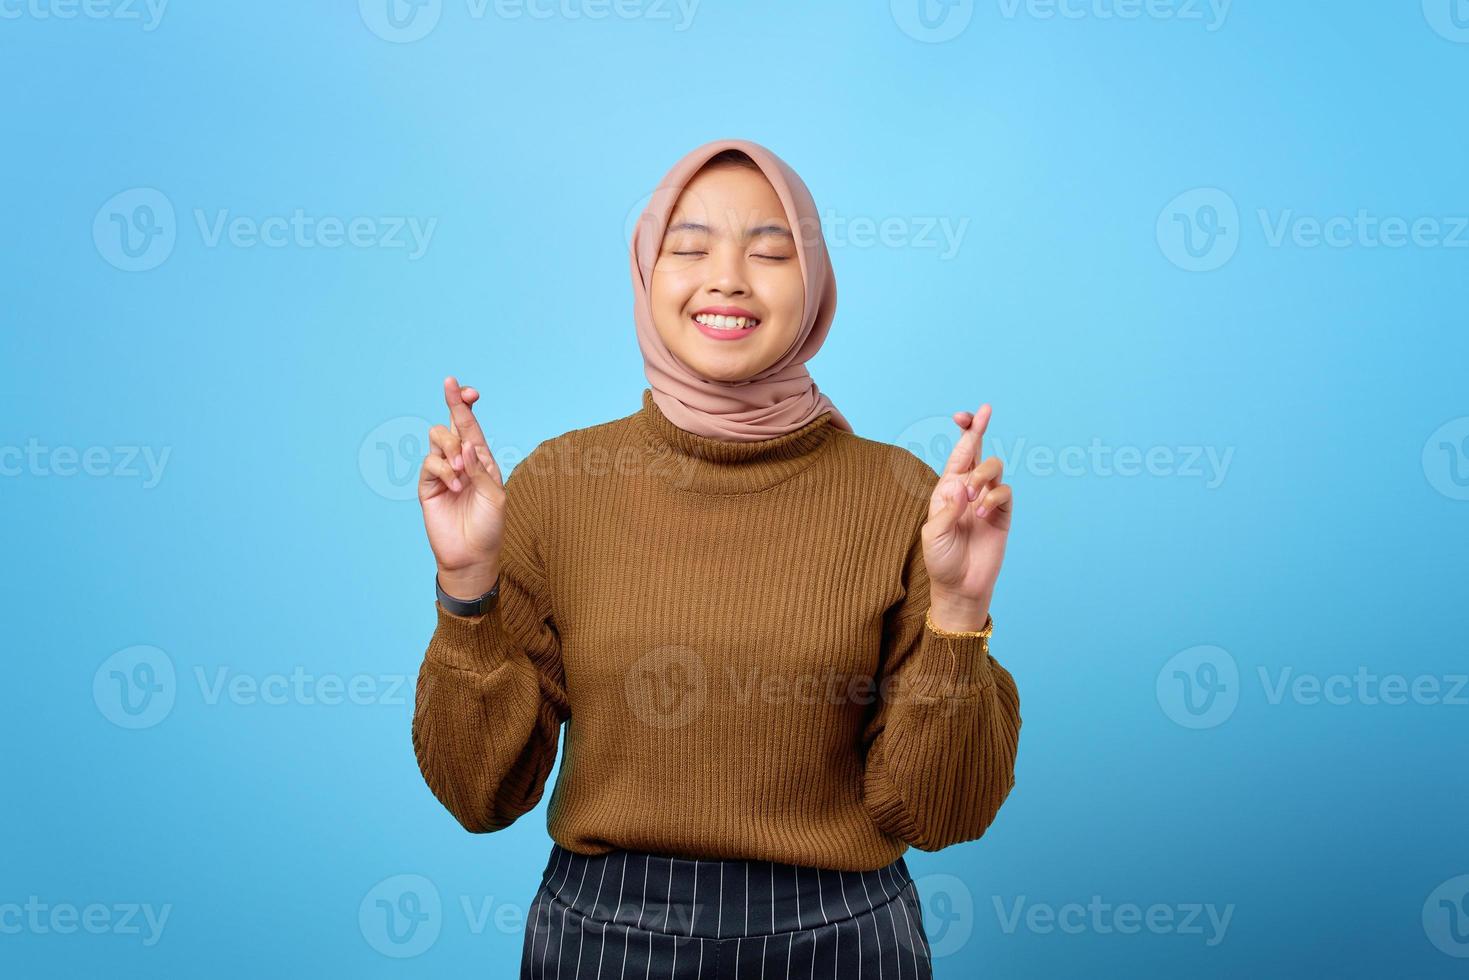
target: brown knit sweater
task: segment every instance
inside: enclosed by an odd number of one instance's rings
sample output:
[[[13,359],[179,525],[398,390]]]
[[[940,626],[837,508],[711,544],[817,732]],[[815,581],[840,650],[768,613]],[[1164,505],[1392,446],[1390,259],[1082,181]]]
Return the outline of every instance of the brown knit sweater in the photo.
[[[436,603],[437,623],[420,670],[411,736],[424,779],[442,804],[472,833],[501,830],[539,802],[566,722],[562,762],[547,810],[552,839],[584,855],[622,848],[689,857],[767,860],[844,870],[879,869],[912,846],[929,851],[982,836],[1013,786],[1020,720],[1015,679],[989,655],[986,638],[940,632],[927,621],[928,587],[920,534],[937,473],[908,450],[832,427],[829,413],[772,440],[735,442],[696,435],[669,422],[644,388],[641,411],[541,442],[505,479],[508,496],[498,595],[485,615],[459,618]]]

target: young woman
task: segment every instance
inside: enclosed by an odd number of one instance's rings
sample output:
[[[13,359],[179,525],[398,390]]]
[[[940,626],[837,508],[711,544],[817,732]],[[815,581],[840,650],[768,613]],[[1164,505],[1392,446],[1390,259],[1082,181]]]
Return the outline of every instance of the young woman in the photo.
[[[631,245],[636,329],[649,383],[637,412],[540,442],[504,481],[472,409],[479,392],[446,377],[444,392],[452,424],[432,427],[419,499],[437,566],[437,623],[419,674],[412,738],[423,778],[467,831],[499,831],[539,802],[566,723],[566,746],[546,817],[553,844],[524,934],[522,978],[931,977],[930,950],[903,852],[910,846],[930,851],[982,836],[1012,788],[1021,717],[1014,678],[989,653],[989,606],[1004,553],[1013,502],[997,458],[979,459],[990,406],[953,414],[960,434],[941,476],[908,450],[858,436],[804,369],[830,330],[837,292],[814,201],[802,180],[768,149],[746,140],[718,140],[693,150],[666,174],[642,215]]]

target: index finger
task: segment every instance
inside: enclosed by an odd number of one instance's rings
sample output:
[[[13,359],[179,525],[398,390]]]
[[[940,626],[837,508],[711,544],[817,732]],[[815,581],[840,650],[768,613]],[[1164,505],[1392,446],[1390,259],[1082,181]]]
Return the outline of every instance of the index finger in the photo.
[[[964,434],[957,442],[946,463],[942,476],[967,473],[975,466],[982,448],[982,439],[992,413],[992,407],[987,402],[980,407],[971,420]]]
[[[447,376],[444,381],[444,394],[456,434],[464,441],[488,447],[483,433],[471,409],[461,396],[461,387],[454,376]]]

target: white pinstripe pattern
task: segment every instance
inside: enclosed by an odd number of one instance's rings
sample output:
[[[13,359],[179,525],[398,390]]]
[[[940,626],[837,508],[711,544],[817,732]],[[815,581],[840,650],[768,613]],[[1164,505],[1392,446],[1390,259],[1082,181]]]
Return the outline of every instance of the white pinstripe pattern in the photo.
[[[898,978],[901,980],[903,975],[901,960],[898,954],[900,948],[896,930],[895,918],[892,912],[893,901],[890,899],[885,902],[883,907],[886,911],[890,922],[890,926],[892,930],[894,954],[898,971]]]
[[[692,889],[686,877],[679,882],[681,915],[686,905],[693,910],[685,932],[672,930],[672,895],[677,861],[669,855],[664,893],[665,915],[661,925],[644,924],[652,888],[651,865],[655,855],[644,856],[644,877],[636,928],[648,932],[645,980],[715,980],[703,972],[711,938],[718,953],[721,943],[734,942],[733,963],[719,962],[719,976],[746,977],[743,940],[761,938],[759,977],[774,980],[779,968],[770,964],[770,940],[787,931],[786,978],[804,974],[814,980],[817,961],[829,956],[833,968],[822,976],[837,980],[862,976],[871,959],[878,960],[878,980],[886,980],[886,966],[896,966],[895,980],[932,980],[932,953],[917,904],[916,885],[897,862],[876,870],[856,872],[867,906],[853,912],[844,871],[765,862],[769,870],[769,924],[764,934],[751,931],[767,925],[751,923],[754,899],[750,868],[754,861],[745,862],[745,888],[739,900],[723,893],[723,871],[730,862],[721,862],[716,936],[696,935],[699,900],[698,883],[703,874],[702,859],[688,859],[693,864]],[[540,939],[540,913],[553,910],[553,901],[563,905],[554,976],[558,980],[591,980],[611,976],[606,958],[609,925],[619,924],[626,891],[629,852],[624,851],[616,905],[609,917],[601,905],[611,855],[604,856],[589,907],[580,903],[589,882],[587,872],[596,857],[559,852],[532,907],[536,910],[528,944],[524,975],[551,980],[549,942],[555,920],[547,917],[547,937]],[[801,910],[802,872],[809,870],[816,874],[817,908],[822,922],[805,925]],[[741,933],[725,939],[722,932],[722,906],[738,902],[745,909]],[[564,963],[571,955],[565,947],[569,911],[578,912],[578,946],[573,973],[565,973]],[[692,973],[686,964],[679,975],[679,938],[699,940],[699,951]],[[785,868],[795,905],[794,921],[789,907],[780,915],[776,876]],[[585,944],[588,918],[598,930],[602,942],[594,965],[586,957]],[[856,932],[854,952],[841,959],[841,930],[849,924]],[[825,887],[829,878],[835,878],[841,901],[830,910],[826,908]],[[620,975],[625,979],[634,927],[623,924],[626,935]],[[577,863],[583,864],[570,902],[561,898]],[[869,955],[862,920],[871,920],[877,951]],[[810,970],[802,971],[793,951],[799,938]],[[881,932],[879,908],[885,908],[889,931]],[[666,936],[673,948],[671,954],[654,935]],[[531,958],[539,942],[541,951],[538,965]],[[896,926],[899,915],[905,920],[901,930]],[[859,969],[849,970],[854,956]],[[659,973],[651,972],[656,959]],[[905,937],[908,955],[902,955]]]
[[[925,930],[923,926],[920,905],[917,894],[916,884],[910,880],[907,887],[913,904],[913,913],[916,920],[916,933],[921,943],[926,959],[931,961],[932,955],[931,948],[928,942]]]
[[[540,909],[544,907],[544,901],[537,901],[533,907],[534,921],[532,935],[530,945],[531,950],[534,951],[535,939],[539,932],[540,924]],[[564,855],[558,854],[557,861],[550,874],[546,876],[546,884],[554,875],[556,870],[563,861]],[[547,942],[549,941],[549,926],[547,932],[548,935]]]
[[[542,951],[542,961],[544,964],[546,957],[548,950],[549,940],[551,931],[549,923],[547,925],[547,934],[546,943]],[[566,871],[565,874],[569,875],[571,864],[572,863],[568,855],[565,860]],[[547,881],[548,887],[550,881],[554,879],[555,873],[553,869],[553,873],[548,877]]]
[[[561,934],[558,940],[557,980],[560,978],[560,970],[562,946],[564,942],[566,924],[566,917],[569,910],[569,906],[563,909],[563,916]],[[577,894],[572,900],[573,904],[580,895],[581,888],[584,883],[587,864],[583,863],[581,880],[580,878]]]
[[[870,908],[872,903],[870,893],[867,887],[867,872],[861,872],[861,881],[867,902]],[[877,932],[877,927],[875,917],[873,917],[874,936],[878,943],[880,952],[881,942],[880,937]],[[883,972],[883,967],[879,951],[879,980],[882,980]]]
[[[586,916],[580,917],[579,941],[576,978],[580,980],[581,968],[581,957],[584,945]],[[596,894],[593,900],[594,909],[598,905],[602,886],[605,879],[607,860],[603,859],[601,873]],[[602,948],[605,952],[606,924],[602,923]],[[600,972],[601,955],[599,953],[598,970]]]

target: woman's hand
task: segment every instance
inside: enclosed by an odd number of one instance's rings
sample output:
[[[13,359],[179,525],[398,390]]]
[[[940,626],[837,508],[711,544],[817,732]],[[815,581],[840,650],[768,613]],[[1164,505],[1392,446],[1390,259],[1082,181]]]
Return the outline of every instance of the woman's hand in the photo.
[[[475,388],[461,387],[452,375],[444,380],[444,393],[452,424],[434,426],[428,431],[432,447],[420,470],[419,496],[429,541],[437,562],[440,584],[449,595],[471,599],[490,590],[498,576],[506,497],[501,474],[470,406],[480,397]]]
[[[988,616],[990,602],[1003,559],[1011,519],[1012,501],[1011,487],[1001,482],[1003,467],[997,456],[979,462],[984,434],[992,413],[991,405],[984,404],[977,413],[955,412],[953,419],[963,432],[948,460],[931,497],[929,516],[922,530],[924,556],[930,583],[930,611],[932,622],[942,630],[975,631],[982,628]]]

